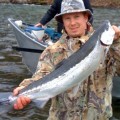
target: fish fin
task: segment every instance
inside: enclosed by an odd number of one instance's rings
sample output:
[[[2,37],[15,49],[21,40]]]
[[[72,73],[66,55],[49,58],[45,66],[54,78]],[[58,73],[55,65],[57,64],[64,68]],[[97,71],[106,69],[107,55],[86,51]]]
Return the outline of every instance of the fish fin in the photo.
[[[36,106],[39,108],[43,108],[45,106],[49,99],[42,100],[38,99],[36,99],[32,101],[36,104]]]
[[[9,96],[13,93],[11,92],[3,92],[1,93],[0,94],[0,115],[7,112],[11,109],[12,109],[12,104],[9,103]]]

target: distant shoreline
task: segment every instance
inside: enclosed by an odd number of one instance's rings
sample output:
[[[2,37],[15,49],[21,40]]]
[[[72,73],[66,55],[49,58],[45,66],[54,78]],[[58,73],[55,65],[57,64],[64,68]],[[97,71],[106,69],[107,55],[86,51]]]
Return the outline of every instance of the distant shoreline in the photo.
[[[120,8],[120,0],[90,0],[92,6],[95,7],[103,7],[116,8]]]
[[[101,7],[114,8],[120,8],[120,0],[90,0],[92,7]],[[44,2],[40,1],[42,2],[37,2],[37,0],[33,0],[33,3],[32,0],[0,0],[0,3],[7,3],[20,4],[43,4],[41,5],[45,4],[43,5],[48,4],[50,3]]]

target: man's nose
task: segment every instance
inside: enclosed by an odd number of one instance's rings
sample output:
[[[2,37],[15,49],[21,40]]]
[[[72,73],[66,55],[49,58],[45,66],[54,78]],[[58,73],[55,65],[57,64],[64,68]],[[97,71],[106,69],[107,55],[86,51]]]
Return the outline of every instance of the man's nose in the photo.
[[[73,18],[70,19],[70,24],[73,25],[75,24],[75,19]]]

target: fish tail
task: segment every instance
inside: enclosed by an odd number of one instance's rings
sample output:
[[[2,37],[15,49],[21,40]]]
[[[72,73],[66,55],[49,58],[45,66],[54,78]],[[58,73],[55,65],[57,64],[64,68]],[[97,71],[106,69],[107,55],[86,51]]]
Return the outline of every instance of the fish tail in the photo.
[[[0,93],[0,115],[9,111],[12,107],[11,102],[10,104],[9,96],[13,93],[9,92],[4,92],[6,93]]]

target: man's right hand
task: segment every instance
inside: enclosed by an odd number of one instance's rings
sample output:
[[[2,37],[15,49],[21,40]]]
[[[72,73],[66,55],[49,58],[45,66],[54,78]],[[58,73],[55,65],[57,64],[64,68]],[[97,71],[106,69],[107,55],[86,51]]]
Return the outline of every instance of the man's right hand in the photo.
[[[38,27],[47,28],[47,26],[40,24],[42,23],[37,23],[37,24],[33,26]]]
[[[38,23],[34,26],[39,27],[41,27],[44,26],[40,23]]]
[[[14,109],[19,110],[23,109],[24,107],[28,105],[31,101],[32,100],[28,97],[24,96],[21,96],[17,98],[16,103],[14,103]],[[16,87],[18,88],[14,89],[13,94],[15,96],[19,94],[19,91],[23,89],[25,87],[22,86],[20,87]]]

